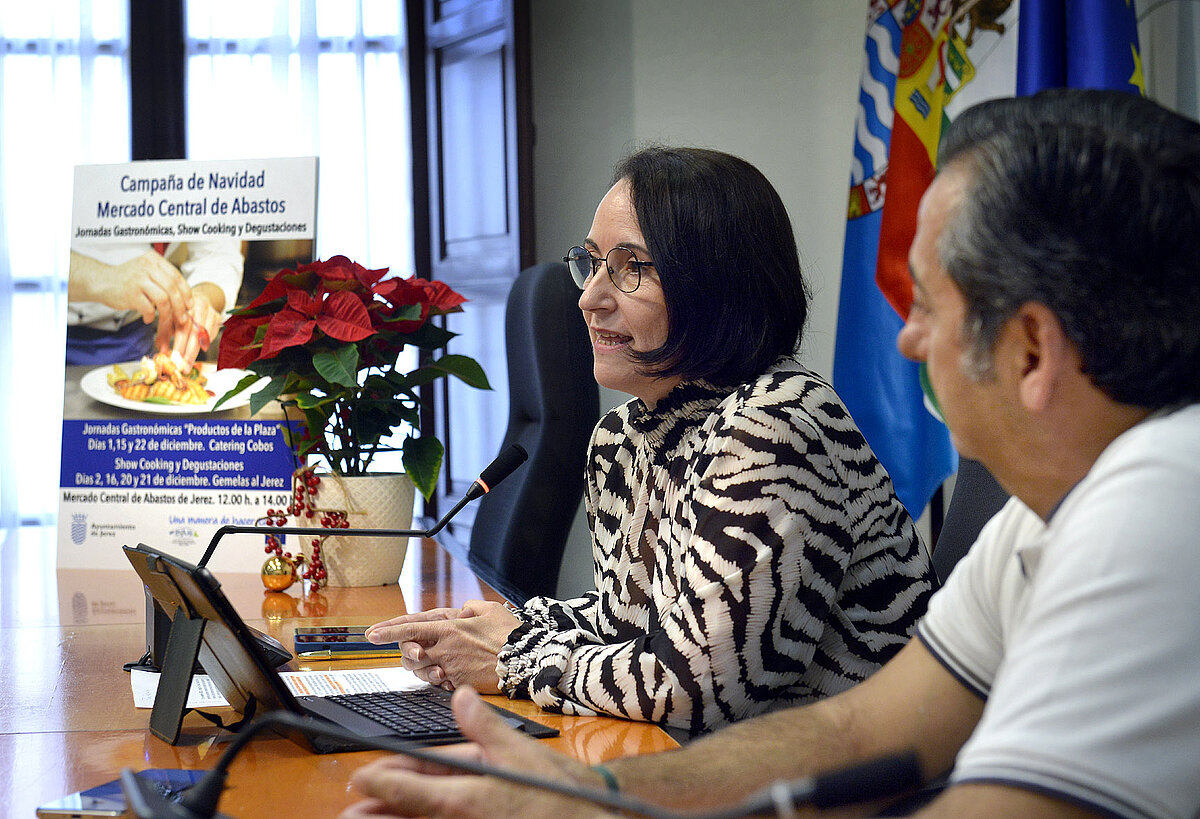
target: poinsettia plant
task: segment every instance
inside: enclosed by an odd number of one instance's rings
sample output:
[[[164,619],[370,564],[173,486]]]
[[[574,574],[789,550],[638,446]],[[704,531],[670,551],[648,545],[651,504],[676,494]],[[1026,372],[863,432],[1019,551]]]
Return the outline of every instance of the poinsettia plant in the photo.
[[[371,270],[343,256],[334,257],[282,271],[269,280],[262,294],[225,321],[218,357],[218,368],[240,368],[250,372],[217,402],[216,407],[265,377],[272,380],[249,398],[252,415],[280,396],[288,396],[305,415],[306,431],[292,435],[291,446],[302,462],[310,456],[322,457],[333,471],[344,476],[365,475],[377,453],[386,449],[385,438],[401,427],[408,431],[400,447],[404,469],[427,500],[432,495],[445,451],[439,439],[420,430],[419,387],[452,374],[474,388],[491,389],[479,363],[463,355],[444,354],[407,372],[400,369],[399,354],[408,346],[427,351],[442,350],[455,334],[430,321],[431,317],[461,311],[465,298],[442,282],[389,276],[387,268]]]

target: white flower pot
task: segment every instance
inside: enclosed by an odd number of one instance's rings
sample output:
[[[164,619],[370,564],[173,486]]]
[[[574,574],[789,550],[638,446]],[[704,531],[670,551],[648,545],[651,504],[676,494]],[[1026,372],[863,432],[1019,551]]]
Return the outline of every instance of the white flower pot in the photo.
[[[319,527],[322,514],[331,511],[344,511],[350,528],[409,529],[412,523],[415,493],[415,486],[407,474],[379,473],[355,477],[344,477],[328,473],[319,473],[320,481],[315,502],[317,512],[314,518],[301,518],[301,525]],[[330,586],[350,587],[396,584],[403,565],[408,545],[408,537],[327,536],[321,544],[321,557],[327,573],[326,583]],[[301,535],[301,546],[306,556],[311,556],[311,537]]]

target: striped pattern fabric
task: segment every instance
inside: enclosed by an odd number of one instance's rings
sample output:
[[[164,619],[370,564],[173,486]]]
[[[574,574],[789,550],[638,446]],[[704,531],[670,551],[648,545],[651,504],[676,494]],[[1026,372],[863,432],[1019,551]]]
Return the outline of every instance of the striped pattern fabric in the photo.
[[[519,613],[523,621],[499,655],[500,688],[513,697],[528,696],[545,710],[578,715],[601,713],[667,724],[697,734],[769,710],[834,695],[866,677],[906,644],[935,584],[927,554],[889,479],[831,387],[787,358],[754,381],[731,389],[694,381],[677,387],[651,412],[637,398],[609,412],[595,428],[589,450],[587,508],[593,534],[596,591],[566,602],[534,597]]]

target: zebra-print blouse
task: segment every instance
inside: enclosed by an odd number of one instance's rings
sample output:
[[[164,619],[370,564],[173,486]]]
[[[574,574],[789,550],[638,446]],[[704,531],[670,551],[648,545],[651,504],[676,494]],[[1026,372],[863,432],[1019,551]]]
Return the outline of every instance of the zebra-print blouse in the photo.
[[[697,734],[775,708],[827,697],[863,679],[904,646],[935,584],[926,551],[886,475],[831,386],[787,358],[751,383],[723,389],[701,382],[682,383],[650,411],[637,398],[611,411],[596,425],[589,449],[586,507],[593,534],[596,590],[569,601],[533,598],[517,613],[524,623],[512,632],[497,664],[502,690],[511,697],[528,696],[545,710],[580,715],[602,713],[668,724]]]

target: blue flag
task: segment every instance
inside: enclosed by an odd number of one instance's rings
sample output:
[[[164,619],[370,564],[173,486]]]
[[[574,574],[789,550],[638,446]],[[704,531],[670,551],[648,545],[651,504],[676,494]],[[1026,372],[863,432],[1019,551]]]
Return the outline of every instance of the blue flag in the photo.
[[[860,89],[834,359],[834,386],[892,480],[899,498],[914,518],[920,515],[935,489],[957,466],[946,428],[925,407],[916,364],[900,356],[895,340],[912,297],[904,262],[915,216],[915,201],[932,175],[933,164],[925,143],[931,139],[934,145],[941,126],[943,93],[925,94],[924,81],[938,61],[938,21],[920,13],[920,9],[901,0],[885,4],[872,2]],[[901,145],[907,161],[890,164],[892,148]],[[891,194],[891,224],[885,228],[885,205]]]
[[[834,362],[834,384],[873,450],[890,474],[899,498],[914,517],[920,514],[939,485],[956,469],[957,459],[946,429],[929,410],[920,385],[919,367],[900,356],[894,343],[912,299],[904,261],[915,229],[916,204],[933,174],[939,134],[960,110],[989,98],[1026,94],[1050,87],[1120,88],[1137,93],[1144,89],[1132,0],[998,0],[969,4],[916,2],[912,0],[871,0],[856,126]]]
[[[1021,0],[1016,89],[1017,95],[1028,95],[1047,88],[1065,87],[1124,90],[1143,95],[1145,86],[1138,44],[1137,26],[1133,0]]]

